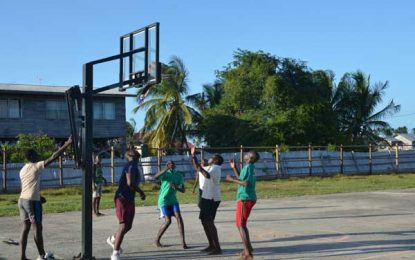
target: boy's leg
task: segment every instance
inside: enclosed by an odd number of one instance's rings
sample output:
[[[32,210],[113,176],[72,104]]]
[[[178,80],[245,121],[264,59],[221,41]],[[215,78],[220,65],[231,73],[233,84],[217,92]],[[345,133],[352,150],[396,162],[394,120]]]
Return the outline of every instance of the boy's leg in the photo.
[[[40,256],[44,256],[45,254],[43,236],[43,231],[42,220],[43,212],[42,205],[40,201],[32,201],[33,216],[32,221],[31,219],[34,235],[34,239]]]
[[[115,199],[116,210],[116,214],[119,221],[119,227],[117,232],[115,236],[114,249],[114,251],[119,251],[125,234],[131,229],[135,214],[135,205],[134,201],[129,201],[118,198]]]
[[[249,233],[247,228],[246,226],[244,227],[238,227],[239,231],[242,241],[244,245],[244,255],[247,256],[252,256],[252,248],[249,236]]]
[[[93,212],[96,216],[97,214],[97,198],[95,197],[93,197]]]
[[[119,251],[124,237],[127,232],[131,229],[131,225],[129,224],[124,223],[120,223],[117,231],[115,236],[114,249],[115,251]]]
[[[214,247],[214,249],[208,254],[210,255],[214,255],[221,254],[222,252],[222,250],[220,246],[218,237],[217,230],[216,228],[213,220],[209,220],[208,224]]]
[[[41,223],[32,223],[34,234],[34,239],[40,256],[44,256],[45,254],[43,238],[43,227]]]
[[[219,241],[217,230],[214,222],[216,216],[217,210],[220,204],[220,201],[212,201],[212,232],[212,236],[215,246],[215,247],[220,253],[222,252]]]
[[[242,241],[244,245],[244,252],[240,252],[247,257],[252,257],[252,251],[253,251],[250,239],[249,232],[246,225],[247,225],[247,221],[251,211],[255,203],[255,201],[238,201],[237,203],[236,222],[241,238]]]
[[[101,215],[100,210],[99,212],[100,202],[101,197],[100,196],[96,198],[96,213],[97,215]]]
[[[177,220],[177,224],[179,227],[180,237],[181,235],[182,241],[183,249],[187,249],[189,248],[186,244],[185,236],[184,231],[184,225],[183,221],[182,214],[180,214],[180,210],[181,209],[177,210],[179,208],[177,204],[177,208],[174,213],[174,214]]]
[[[205,232],[206,236],[208,240],[209,246],[201,250],[201,252],[209,252],[213,250],[215,248],[214,243],[212,237],[211,230],[209,227],[208,204],[207,206],[208,200],[199,197],[199,206],[200,210],[199,219],[200,219]]]
[[[31,224],[29,220],[24,220],[23,223],[22,232],[20,238],[21,260],[26,260],[26,251],[28,235],[30,230]]]
[[[98,184],[97,186],[96,193],[96,213],[97,215],[101,215],[99,208],[100,208],[100,203],[102,192],[102,184]]]
[[[209,244],[208,247],[205,248],[200,251],[202,252],[209,252],[213,250],[214,248],[214,243],[210,231],[207,220],[202,220],[202,225],[204,229]]]
[[[218,236],[216,226],[215,228],[214,220],[219,203],[212,200],[204,200],[205,204],[205,219],[209,232],[212,242],[213,248],[214,249],[210,251],[209,255],[214,255],[223,253],[220,247]]]
[[[160,242],[161,238],[169,226],[170,226],[171,222],[171,216],[166,215],[164,216],[165,220],[165,221],[160,228],[157,235],[155,242],[154,241],[155,246],[159,247],[163,247],[162,246]]]

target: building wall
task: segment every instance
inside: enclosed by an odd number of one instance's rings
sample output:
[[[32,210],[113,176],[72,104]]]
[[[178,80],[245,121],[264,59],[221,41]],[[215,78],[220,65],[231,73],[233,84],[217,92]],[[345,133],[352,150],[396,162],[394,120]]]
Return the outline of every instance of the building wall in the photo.
[[[26,134],[43,132],[54,138],[67,138],[70,134],[70,129],[68,115],[60,119],[50,119],[47,117],[46,100],[57,101],[65,101],[63,94],[61,95],[26,95],[22,94],[18,95],[1,93],[0,99],[16,99],[20,100],[21,110],[21,118],[0,118],[0,139],[12,139],[21,133]],[[94,138],[105,138],[126,137],[125,116],[125,97],[103,96],[94,97],[94,101],[101,101],[110,102],[115,104],[115,119],[109,120],[99,119],[101,120],[94,120]],[[65,108],[66,110],[66,101]]]

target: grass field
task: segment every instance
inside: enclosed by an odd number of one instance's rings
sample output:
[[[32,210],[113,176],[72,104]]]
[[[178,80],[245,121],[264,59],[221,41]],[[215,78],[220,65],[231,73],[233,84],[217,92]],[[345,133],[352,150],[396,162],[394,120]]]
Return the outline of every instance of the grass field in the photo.
[[[415,174],[390,174],[386,175],[356,176],[342,176],[326,177],[298,178],[284,179],[261,181],[257,181],[257,195],[259,199],[277,198],[281,197],[311,195],[369,191],[391,189],[396,189],[415,188]],[[46,189],[42,190],[42,195],[47,198],[47,202],[44,206],[44,213],[75,211],[81,210],[81,196],[82,192],[80,187],[68,187],[66,188]],[[18,193],[0,194],[0,216],[13,216],[18,215],[17,203],[19,195]],[[148,198],[144,201],[136,200],[136,206],[143,206],[156,205],[159,187],[159,185],[154,183],[147,183],[142,186]],[[113,197],[116,187],[114,186],[106,186],[103,192],[103,196],[101,200],[101,209],[113,208]],[[189,181],[186,185],[187,192],[183,194],[179,193],[179,200],[181,204],[196,203],[198,197],[191,192],[193,182]],[[221,184],[223,200],[235,200],[236,185],[224,182]]]

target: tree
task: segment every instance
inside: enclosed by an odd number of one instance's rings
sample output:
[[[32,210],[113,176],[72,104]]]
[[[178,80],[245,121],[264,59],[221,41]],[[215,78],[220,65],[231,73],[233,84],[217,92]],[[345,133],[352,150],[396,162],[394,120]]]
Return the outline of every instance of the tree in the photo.
[[[39,133],[37,134],[19,134],[17,137],[17,141],[16,145],[10,147],[11,149],[10,154],[10,158],[9,156],[11,162],[25,162],[25,152],[29,149],[34,149],[39,155],[42,160],[49,158],[55,150],[56,146],[55,141],[46,134]]]
[[[197,111],[190,107],[185,100],[185,96],[188,92],[188,86],[187,82],[188,76],[188,72],[182,60],[177,57],[173,57],[170,61],[167,66],[163,68],[163,74],[167,76],[161,83],[151,88],[148,98],[143,102],[133,109],[135,113],[141,110],[147,110],[146,112],[143,129],[139,130],[144,133],[150,147],[159,148],[171,147],[175,141],[179,141],[187,145],[186,128],[192,124],[194,116],[198,115]]]
[[[134,118],[130,118],[130,120],[128,121],[126,121],[126,130],[127,136],[126,134],[127,144],[131,144],[133,142],[136,126],[136,120],[135,122]]]
[[[204,84],[203,86],[203,90],[202,92],[187,96],[186,99],[189,102],[196,108],[200,111],[198,112],[203,112],[204,110],[209,108],[213,108],[220,103],[222,96],[224,91],[223,90],[222,82],[221,82],[217,80],[212,84]]]
[[[403,133],[404,134],[408,134],[408,130],[406,126],[400,126],[402,127],[397,127],[394,131],[395,134],[399,134]]]
[[[363,72],[359,71],[353,73],[347,73],[343,76],[333,94],[332,103],[333,109],[338,119],[339,129],[345,136],[347,141],[352,144],[359,144],[377,141],[379,137],[376,132],[391,127],[388,123],[381,120],[388,116],[392,115],[400,110],[400,105],[395,105],[392,99],[384,108],[376,112],[376,108],[381,102],[385,91],[389,85],[387,81],[385,83],[379,82],[374,85],[370,84],[370,76],[366,77]]]
[[[333,76],[331,72],[325,71],[313,71],[306,66],[305,62],[287,58],[278,58],[268,53],[239,50],[234,54],[234,60],[222,71],[218,72],[218,81],[222,83],[223,93],[219,103],[212,108],[205,109],[202,114],[204,118],[202,125],[203,132],[209,145],[215,145],[220,139],[228,145],[236,146],[241,144],[246,145],[274,145],[278,143],[284,143],[292,145],[306,144],[310,142],[322,144],[333,142],[337,133],[335,119],[330,102],[333,85]]]

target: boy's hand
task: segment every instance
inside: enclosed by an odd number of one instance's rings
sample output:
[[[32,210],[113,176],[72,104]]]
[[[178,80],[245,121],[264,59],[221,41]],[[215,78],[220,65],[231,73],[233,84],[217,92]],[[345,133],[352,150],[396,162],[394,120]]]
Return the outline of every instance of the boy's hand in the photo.
[[[193,147],[191,147],[190,151],[192,156],[195,156],[196,148],[194,145]]]
[[[142,191],[141,190],[140,195],[141,200],[145,200],[146,198],[146,196],[144,192]]]
[[[66,142],[67,144],[71,144],[73,142],[72,138],[72,134],[71,137],[70,135]]]
[[[228,174],[227,176],[226,174],[226,180],[231,182],[235,179],[233,177]]]
[[[234,169],[235,169],[236,165],[235,166],[235,162],[232,158],[229,162],[231,168]]]
[[[170,183],[170,187],[174,189],[176,189],[176,186],[172,183]]]

